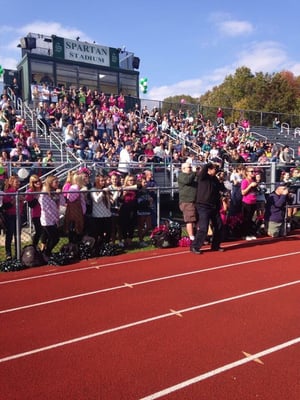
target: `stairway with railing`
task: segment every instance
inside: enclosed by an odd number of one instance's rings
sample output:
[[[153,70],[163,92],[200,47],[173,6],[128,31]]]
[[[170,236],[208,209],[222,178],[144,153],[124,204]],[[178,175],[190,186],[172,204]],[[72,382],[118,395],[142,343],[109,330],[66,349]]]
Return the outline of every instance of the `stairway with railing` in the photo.
[[[66,149],[62,135],[61,129],[55,129],[51,128],[48,135],[45,123],[39,119],[36,111],[23,101],[19,98],[17,99],[10,88],[7,88],[8,95],[15,106],[16,110],[16,114],[21,115],[26,121],[27,128],[31,131],[35,131],[37,136],[39,137],[39,141],[41,146],[41,149],[45,152],[50,149],[53,152],[55,159],[61,163],[70,162],[78,162],[76,155]]]
[[[62,177],[65,176],[70,169],[78,167],[81,162],[71,150],[66,146],[60,129],[50,129],[48,135],[45,123],[39,119],[36,112],[20,99],[16,99],[11,91],[7,91],[10,97],[16,106],[16,113],[22,116],[26,121],[27,128],[31,131],[35,131],[39,141],[40,147],[44,156],[50,149],[52,153],[54,161],[54,168],[47,169],[47,167],[40,165],[37,169],[42,176],[46,176],[53,173]]]

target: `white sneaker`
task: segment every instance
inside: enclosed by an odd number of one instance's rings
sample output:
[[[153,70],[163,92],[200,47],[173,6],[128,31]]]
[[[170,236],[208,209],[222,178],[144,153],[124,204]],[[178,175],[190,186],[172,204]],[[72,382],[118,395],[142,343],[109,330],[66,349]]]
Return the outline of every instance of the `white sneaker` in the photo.
[[[258,238],[256,236],[252,235],[251,238],[251,240],[256,240]]]
[[[246,236],[245,239],[247,241],[253,240],[253,236]]]

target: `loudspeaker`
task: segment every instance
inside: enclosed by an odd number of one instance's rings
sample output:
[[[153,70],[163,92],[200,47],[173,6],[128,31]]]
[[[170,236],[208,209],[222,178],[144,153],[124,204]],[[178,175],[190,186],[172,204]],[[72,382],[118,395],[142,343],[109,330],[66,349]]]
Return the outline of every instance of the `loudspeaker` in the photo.
[[[22,49],[29,49],[27,50],[35,49],[36,47],[36,38],[29,37],[25,37],[20,39],[20,44]]]
[[[132,63],[132,67],[135,69],[138,69],[140,64],[140,59],[137,57],[133,57]]]
[[[27,39],[27,49],[32,50],[30,49],[35,49],[36,47],[36,38],[29,37],[25,38]]]

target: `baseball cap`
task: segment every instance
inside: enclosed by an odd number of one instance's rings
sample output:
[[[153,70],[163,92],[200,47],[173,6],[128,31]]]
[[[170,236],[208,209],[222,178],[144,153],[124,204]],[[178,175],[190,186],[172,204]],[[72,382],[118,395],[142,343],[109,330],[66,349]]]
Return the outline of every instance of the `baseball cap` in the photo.
[[[287,187],[287,182],[284,182],[282,181],[275,184],[275,186],[276,188],[281,187]]]

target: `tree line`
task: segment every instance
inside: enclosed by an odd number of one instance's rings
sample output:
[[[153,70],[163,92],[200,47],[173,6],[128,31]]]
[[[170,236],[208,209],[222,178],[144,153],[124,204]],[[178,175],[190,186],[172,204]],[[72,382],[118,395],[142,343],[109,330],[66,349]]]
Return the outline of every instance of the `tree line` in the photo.
[[[274,119],[274,115],[280,116],[285,115],[300,116],[300,76],[295,76],[291,71],[283,71],[271,74],[262,72],[252,73],[248,67],[244,66],[236,69],[235,73],[228,75],[220,85],[214,87],[202,95],[198,98],[194,98],[183,94],[166,98],[163,102],[182,104],[182,98],[186,104],[199,104],[208,108],[212,107],[215,108],[220,106],[224,109],[245,110],[245,113],[250,110],[254,110],[267,113],[270,113],[270,119]],[[250,116],[242,115],[247,118]],[[290,119],[285,117],[284,120]]]

